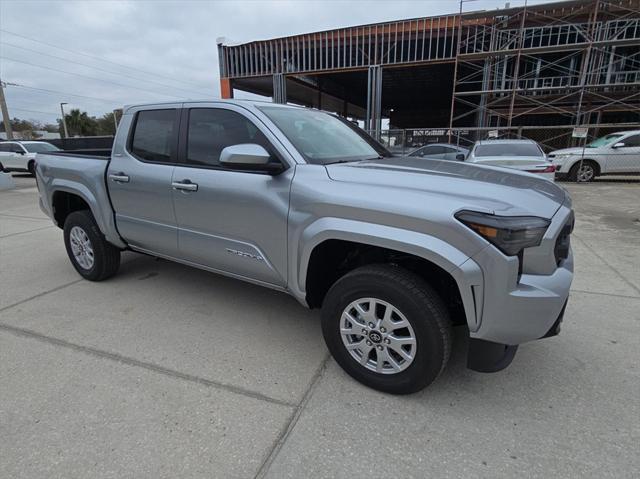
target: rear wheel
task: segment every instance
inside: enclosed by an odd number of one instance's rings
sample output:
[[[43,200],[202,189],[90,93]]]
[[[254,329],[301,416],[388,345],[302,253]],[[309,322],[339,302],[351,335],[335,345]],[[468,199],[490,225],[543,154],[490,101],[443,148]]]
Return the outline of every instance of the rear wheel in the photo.
[[[421,390],[435,380],[444,368],[450,356],[452,337],[448,312],[440,298],[428,284],[414,273],[393,265],[371,265],[359,268],[349,273],[337,281],[328,292],[323,305],[322,328],[326,343],[334,358],[347,373],[365,385],[381,391],[397,394],[408,394]]]
[[[597,172],[597,168],[596,164],[592,161],[588,160],[584,160],[573,165],[569,173],[569,178],[571,181],[582,182],[589,182],[593,180],[596,176]]]
[[[120,262],[120,250],[108,242],[99,229],[90,211],[84,210],[71,213],[66,219],[64,225],[64,241],[67,252],[73,266],[83,278],[93,281],[101,281],[112,276],[117,272]]]

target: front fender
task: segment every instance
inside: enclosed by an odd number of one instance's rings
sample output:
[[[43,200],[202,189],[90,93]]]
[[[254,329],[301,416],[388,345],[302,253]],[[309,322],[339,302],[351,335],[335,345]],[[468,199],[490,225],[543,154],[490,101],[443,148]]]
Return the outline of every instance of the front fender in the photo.
[[[292,294],[302,303],[306,305],[306,279],[311,254],[315,247],[327,240],[343,240],[391,249],[424,258],[451,274],[458,285],[470,327],[474,327],[478,313],[476,303],[482,292],[482,273],[479,267],[468,255],[439,239],[424,233],[341,218],[321,218],[310,224],[294,239],[292,251],[294,257],[290,258],[289,287]],[[476,297],[474,301],[474,288]]]

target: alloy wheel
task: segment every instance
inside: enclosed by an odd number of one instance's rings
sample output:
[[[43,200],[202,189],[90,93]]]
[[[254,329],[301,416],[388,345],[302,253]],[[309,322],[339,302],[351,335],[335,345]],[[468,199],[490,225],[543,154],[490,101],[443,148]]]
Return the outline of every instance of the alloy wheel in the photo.
[[[375,298],[362,298],[350,303],[343,311],[340,322],[340,331],[343,344],[353,359],[366,368],[372,371],[383,374],[396,374],[408,368],[416,357],[417,345],[416,336],[410,323],[398,309],[388,302]]]

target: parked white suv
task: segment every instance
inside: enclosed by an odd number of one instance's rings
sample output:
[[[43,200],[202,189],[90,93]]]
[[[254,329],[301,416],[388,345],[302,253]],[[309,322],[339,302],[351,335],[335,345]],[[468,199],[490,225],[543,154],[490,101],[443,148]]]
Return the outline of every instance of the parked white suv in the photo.
[[[49,143],[41,141],[4,141],[0,143],[0,171],[22,171],[34,174],[35,170],[35,157],[37,153],[57,151],[60,149]]]
[[[640,130],[612,133],[598,139],[587,145],[584,149],[580,147],[552,151],[548,156],[556,167],[556,177],[560,179],[567,179],[574,181],[588,182],[599,176],[607,174],[640,174]]]

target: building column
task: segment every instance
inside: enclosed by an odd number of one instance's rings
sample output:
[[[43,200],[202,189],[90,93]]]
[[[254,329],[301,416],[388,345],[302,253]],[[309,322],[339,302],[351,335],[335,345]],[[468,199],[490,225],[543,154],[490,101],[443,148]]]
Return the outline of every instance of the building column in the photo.
[[[221,91],[221,98],[224,99],[232,99],[233,97],[233,89],[231,85],[231,80],[228,78],[222,78],[220,79]]]
[[[377,139],[380,137],[381,123],[382,77],[382,67],[378,65],[368,67],[367,100],[367,107],[365,123],[365,129]]]
[[[286,78],[284,74],[280,73],[273,74],[273,103],[287,104],[286,82]]]

